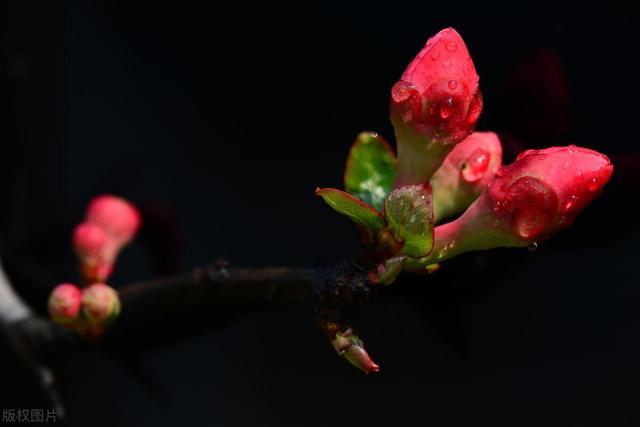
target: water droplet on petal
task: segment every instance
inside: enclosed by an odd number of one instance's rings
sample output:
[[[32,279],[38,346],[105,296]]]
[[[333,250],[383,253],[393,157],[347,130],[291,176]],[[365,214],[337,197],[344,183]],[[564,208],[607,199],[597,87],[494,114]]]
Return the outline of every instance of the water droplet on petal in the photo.
[[[461,171],[463,179],[467,182],[475,182],[481,179],[489,166],[490,154],[486,151],[479,148],[474,150],[464,163]]]
[[[447,51],[451,52],[455,52],[457,50],[457,46],[456,42],[452,41],[451,41],[447,43],[445,47]]]
[[[571,195],[566,203],[564,207],[566,212],[572,209],[575,205],[578,199],[575,195]]]
[[[588,184],[588,190],[592,192],[597,190],[600,186],[598,181],[595,177],[591,179]]]
[[[452,115],[453,111],[453,98],[451,97],[446,97],[442,103],[441,103],[439,111],[439,114],[442,119],[447,119]]]
[[[568,170],[570,168],[570,164],[568,162],[564,162],[566,163],[563,163],[562,168],[564,170]]]
[[[440,52],[437,50],[435,50],[431,55],[431,59],[434,61],[438,60],[438,59],[440,56]]]
[[[539,246],[537,242],[533,242],[528,246],[528,250],[531,252],[535,252],[538,248]]]
[[[452,91],[456,89],[458,85],[458,82],[455,80],[449,80],[448,82],[448,86],[451,91],[452,89]]]
[[[443,63],[443,67],[447,68],[451,66],[452,65],[451,61],[444,61]]]

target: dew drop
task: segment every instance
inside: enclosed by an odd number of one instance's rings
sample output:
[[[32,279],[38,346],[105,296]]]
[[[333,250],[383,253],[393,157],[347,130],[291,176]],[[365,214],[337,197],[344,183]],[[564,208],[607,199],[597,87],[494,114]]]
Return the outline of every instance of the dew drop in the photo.
[[[569,154],[574,154],[578,152],[577,148],[574,144],[568,146],[569,150],[568,149]]]
[[[457,50],[457,46],[456,42],[452,41],[450,42],[448,42],[445,47],[447,51],[451,52],[455,52]]]
[[[535,252],[538,248],[539,246],[537,242],[533,242],[528,246],[528,250],[531,252]]]
[[[447,119],[452,115],[453,111],[453,98],[451,97],[446,97],[444,101],[444,102],[441,103],[439,110],[439,114],[442,119]]]
[[[564,207],[566,212],[572,209],[575,205],[578,198],[574,195],[571,195],[566,203]]]
[[[456,89],[458,85],[458,82],[455,80],[449,80],[448,82],[448,86],[451,91],[452,89],[452,91]]]
[[[563,163],[562,168],[564,170],[568,170],[570,168],[570,164],[568,162],[564,162],[566,163]]]
[[[592,192],[597,190],[599,187],[599,183],[597,179],[595,177],[591,179],[588,184],[588,190]]]
[[[434,61],[438,60],[438,59],[440,56],[440,52],[437,50],[435,50],[431,55],[431,59]]]
[[[447,68],[451,66],[452,65],[451,61],[444,61],[443,66],[443,67]]]
[[[463,179],[467,182],[475,182],[481,179],[484,175],[489,165],[490,154],[484,150],[476,148],[464,163],[461,171]]]

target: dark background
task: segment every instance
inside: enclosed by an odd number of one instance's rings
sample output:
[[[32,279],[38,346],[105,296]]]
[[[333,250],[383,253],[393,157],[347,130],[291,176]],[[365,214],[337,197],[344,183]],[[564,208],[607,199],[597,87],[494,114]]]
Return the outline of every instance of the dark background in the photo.
[[[502,250],[466,255],[447,263],[438,274],[398,286],[368,306],[358,326],[382,372],[366,377],[338,358],[313,323],[307,306],[217,307],[152,325],[117,349],[78,351],[58,363],[56,369],[71,426],[204,425],[237,426],[418,425],[441,426],[634,426],[640,424],[639,318],[637,188],[640,164],[638,114],[640,58],[638,16],[614,2],[563,8],[558,2],[500,5],[441,2],[316,2],[228,2],[223,4],[52,2],[2,2],[2,65],[0,69],[0,245],[9,271],[30,262],[31,272],[51,276],[51,282],[35,286],[13,273],[16,288],[36,309],[44,311],[47,294],[57,282],[77,280],[68,237],[90,198],[105,191],[122,195],[142,207],[146,224],[140,239],[122,255],[112,282],[117,285],[186,269],[223,256],[236,265],[325,265],[351,255],[358,249],[351,225],[312,195],[316,186],[340,186],[342,169],[351,141],[361,129],[375,130],[393,140],[388,115],[389,89],[428,38],[446,26],[454,26],[465,39],[481,79],[485,107],[477,128],[500,133],[509,163],[523,147],[577,144],[609,154],[617,169],[603,195],[568,229],[536,250]],[[45,408],[47,403],[6,347],[0,347],[0,408]]]

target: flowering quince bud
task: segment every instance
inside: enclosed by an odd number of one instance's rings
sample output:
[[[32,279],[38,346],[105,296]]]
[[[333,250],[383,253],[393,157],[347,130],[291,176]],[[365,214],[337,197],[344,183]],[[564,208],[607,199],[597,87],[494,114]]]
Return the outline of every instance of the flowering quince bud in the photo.
[[[140,226],[140,215],[137,210],[132,204],[121,198],[109,195],[102,195],[93,199],[88,206],[85,222],[76,227],[73,236],[73,243],[81,265],[81,273],[86,283],[105,281],[110,275],[119,252],[122,248],[132,240]]]
[[[64,283],[56,286],[50,295],[48,302],[48,310],[53,321],[62,325],[69,325],[75,323],[79,318],[80,310],[82,302],[82,293],[79,288],[72,284],[68,283]]]
[[[463,211],[477,198],[492,179],[502,163],[502,147],[496,134],[492,132],[474,132],[458,144],[449,154],[432,179],[434,212],[437,221],[457,214]]]
[[[102,195],[93,199],[90,203],[87,210],[86,221],[102,228],[107,235],[110,244],[114,245],[118,250],[131,241],[140,227],[141,221],[139,212],[132,204],[121,198],[110,195]]]
[[[407,185],[424,183],[434,174],[449,152],[454,146],[472,132],[482,109],[482,100],[478,84],[479,78],[465,44],[460,35],[452,28],[446,28],[431,38],[405,71],[398,82],[392,87],[390,110],[398,147],[399,173],[395,186],[399,187]]]
[[[365,349],[362,341],[356,336],[351,328],[346,329],[341,331],[339,330],[334,333],[331,342],[334,348],[339,355],[343,356],[354,366],[360,369],[367,374],[371,372],[379,372],[380,368],[370,357]]]
[[[83,312],[86,318],[91,324],[108,325],[118,316],[121,306],[118,294],[114,289],[103,283],[95,283],[84,289],[82,298]]]
[[[435,245],[432,254],[419,260],[408,260],[405,268],[414,270],[468,251],[488,249],[496,247],[512,247],[527,246],[542,240],[570,225],[580,211],[593,201],[608,181],[613,171],[613,166],[607,157],[595,151],[574,146],[525,151],[520,154],[514,164],[497,170],[495,177],[482,194],[467,210],[462,216],[452,222],[435,228]]]
[[[111,273],[113,264],[117,255],[117,251],[114,245],[109,243],[106,235],[102,228],[97,225],[87,222],[80,224],[74,229],[72,239],[75,251],[80,261],[81,275],[89,281],[102,280],[106,279]]]

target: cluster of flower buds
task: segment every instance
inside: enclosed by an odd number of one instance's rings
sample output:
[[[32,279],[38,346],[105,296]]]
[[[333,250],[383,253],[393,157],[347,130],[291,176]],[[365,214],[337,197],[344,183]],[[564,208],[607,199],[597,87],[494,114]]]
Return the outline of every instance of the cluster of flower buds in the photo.
[[[89,204],[84,222],[78,225],[73,232],[73,245],[80,263],[80,271],[84,281],[88,283],[106,281],[110,275],[119,252],[133,239],[141,224],[140,215],[137,209],[129,202],[121,198],[110,195],[102,195],[93,199]]]
[[[117,317],[120,312],[120,302],[117,291],[103,283],[95,283],[83,289],[78,288],[75,284],[63,283],[54,288],[48,300],[48,308],[52,321],[69,328],[90,339],[95,339],[102,335],[106,329]]]
[[[102,335],[106,329],[117,317],[120,312],[120,301],[117,292],[105,283],[111,274],[118,254],[134,237],[140,227],[141,221],[139,212],[132,204],[121,198],[110,195],[102,195],[95,198],[89,203],[84,221],[73,229],[72,240],[73,246],[79,261],[81,278],[84,284],[88,286],[81,290],[74,284],[66,283],[58,285],[51,293],[48,304],[49,312],[53,321],[72,329],[87,338],[94,339]]]
[[[369,272],[369,281],[375,285],[389,285],[403,271],[434,272],[440,262],[468,251],[534,245],[571,224],[578,213],[593,201],[610,178],[614,168],[607,157],[592,150],[571,146],[525,151],[510,166],[502,166],[502,147],[497,135],[491,132],[473,132],[483,106],[478,76],[464,41],[454,29],[448,27],[432,37],[409,65],[391,91],[390,113],[397,144],[397,157],[392,148],[378,134],[365,132],[359,135],[351,149],[345,171],[345,192],[325,187],[316,191],[331,207],[356,223],[366,255],[361,263]],[[365,363],[361,361],[355,365],[364,370]],[[441,222],[459,215],[452,223]]]

